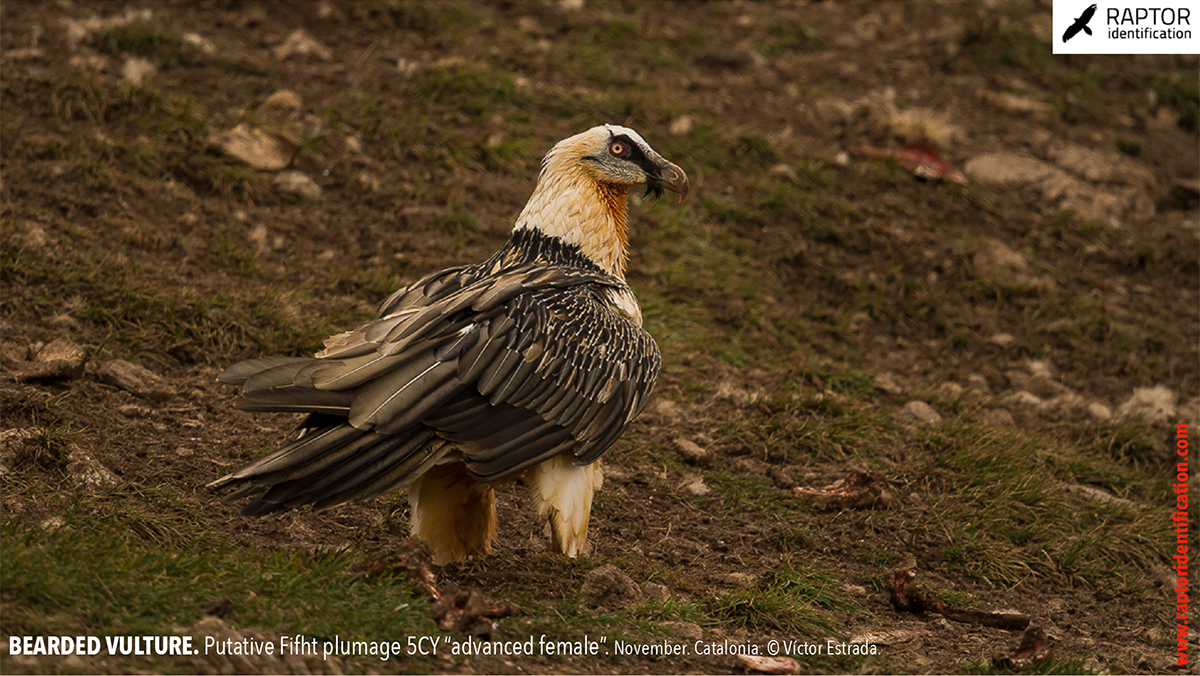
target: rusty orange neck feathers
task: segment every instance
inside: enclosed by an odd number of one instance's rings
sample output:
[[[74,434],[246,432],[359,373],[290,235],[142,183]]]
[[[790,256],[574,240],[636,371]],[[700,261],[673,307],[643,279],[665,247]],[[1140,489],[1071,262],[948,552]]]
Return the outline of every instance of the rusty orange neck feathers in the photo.
[[[517,220],[516,229],[534,229],[576,247],[586,256],[607,272],[623,280],[628,252],[628,187],[598,181],[584,166],[578,154],[560,144],[547,156],[534,193]]]

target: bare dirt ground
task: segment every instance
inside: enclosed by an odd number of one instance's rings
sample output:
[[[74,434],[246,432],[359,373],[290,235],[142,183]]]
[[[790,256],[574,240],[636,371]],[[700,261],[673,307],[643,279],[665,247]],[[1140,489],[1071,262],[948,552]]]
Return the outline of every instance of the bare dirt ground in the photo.
[[[0,634],[180,634],[275,641],[283,634],[382,640],[489,633],[494,641],[606,639],[600,656],[405,655],[393,658],[75,657],[13,656],[0,646],[2,671],[741,672],[755,669],[723,648],[766,652],[771,640],[874,646],[874,654],[810,655],[792,646],[790,669],[807,672],[1161,672],[1177,670],[1170,548],[1175,426],[1200,422],[1200,152],[1197,135],[1200,76],[1195,57],[1051,57],[1049,3],[240,2],[60,2],[0,4],[0,258],[2,366]],[[295,419],[238,413],[214,375],[246,356],[312,353],[325,336],[363,322],[391,289],[435,269],[480,260],[500,245],[533,185],[541,156],[555,141],[604,121],[629,125],[693,177],[693,194],[681,205],[635,200],[630,281],[664,353],[665,370],[650,408],[606,457],[607,484],[593,511],[591,554],[572,561],[553,554],[519,484],[500,489],[501,538],[492,556],[432,570],[438,590],[473,589],[506,617],[440,628],[427,593],[405,573],[412,557],[404,495],[270,520],[246,520],[204,485],[283,440]],[[995,609],[1022,615],[1045,633],[1034,660],[1010,662],[1024,626],[986,627]],[[916,570],[921,588],[946,612],[902,610],[892,599],[896,571]],[[919,141],[963,174],[917,178],[901,149]],[[615,642],[686,645],[685,655],[654,658],[614,654]],[[868,484],[839,499],[812,492],[856,476]]]

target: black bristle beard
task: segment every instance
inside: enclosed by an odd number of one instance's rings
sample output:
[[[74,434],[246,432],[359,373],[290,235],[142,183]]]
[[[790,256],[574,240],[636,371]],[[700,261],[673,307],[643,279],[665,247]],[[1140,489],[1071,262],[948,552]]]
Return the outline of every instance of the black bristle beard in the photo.
[[[664,189],[661,181],[653,178],[648,178],[646,185],[646,189],[643,194],[643,198],[652,195],[657,199],[662,197],[664,193]]]

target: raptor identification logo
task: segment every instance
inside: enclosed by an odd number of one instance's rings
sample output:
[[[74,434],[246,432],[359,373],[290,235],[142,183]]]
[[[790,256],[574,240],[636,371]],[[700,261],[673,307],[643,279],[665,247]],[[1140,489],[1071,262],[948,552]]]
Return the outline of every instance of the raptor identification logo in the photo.
[[[1200,54],[1200,0],[1122,0],[1090,2],[1086,0],[1053,0],[1053,32],[1052,41],[1054,54]]]

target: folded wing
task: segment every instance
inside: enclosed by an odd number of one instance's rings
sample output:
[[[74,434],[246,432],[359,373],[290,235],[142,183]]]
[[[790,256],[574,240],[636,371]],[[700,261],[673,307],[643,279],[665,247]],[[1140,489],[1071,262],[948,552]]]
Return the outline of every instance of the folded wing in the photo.
[[[218,379],[244,388],[236,404],[246,410],[309,412],[298,440],[212,484],[240,487],[226,499],[253,497],[243,513],[263,514],[309,504],[324,507],[405,487],[449,452],[460,453],[475,479],[494,482],[559,454],[571,452],[580,463],[592,462],[608,448],[645,405],[661,365],[658,347],[647,333],[611,309],[605,300],[607,291],[624,283],[603,273],[568,267],[527,265],[485,276],[476,268],[457,268],[428,276],[384,301],[380,317],[352,332],[333,337],[317,357],[246,360],[226,370]]]

